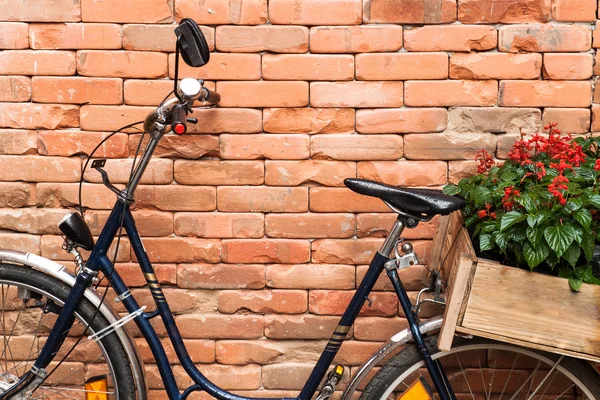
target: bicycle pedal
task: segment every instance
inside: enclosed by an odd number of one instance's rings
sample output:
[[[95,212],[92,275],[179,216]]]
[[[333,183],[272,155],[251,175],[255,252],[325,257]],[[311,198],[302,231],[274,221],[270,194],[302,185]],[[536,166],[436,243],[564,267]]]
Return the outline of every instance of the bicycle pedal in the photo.
[[[336,387],[342,379],[344,371],[344,367],[340,365],[336,365],[334,369],[330,371],[328,375],[325,383],[319,395],[316,400],[324,400],[329,398],[334,392]]]

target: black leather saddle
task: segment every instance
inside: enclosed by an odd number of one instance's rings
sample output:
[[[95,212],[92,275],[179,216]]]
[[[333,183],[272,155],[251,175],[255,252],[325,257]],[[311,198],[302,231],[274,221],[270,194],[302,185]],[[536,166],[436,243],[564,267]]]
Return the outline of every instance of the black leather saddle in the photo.
[[[446,195],[441,190],[408,188],[392,186],[374,181],[361,179],[345,179],[344,184],[353,191],[361,194],[380,198],[394,207],[404,213],[421,219],[430,218],[437,214],[446,215],[454,211],[459,209],[465,205],[465,201],[458,197]]]

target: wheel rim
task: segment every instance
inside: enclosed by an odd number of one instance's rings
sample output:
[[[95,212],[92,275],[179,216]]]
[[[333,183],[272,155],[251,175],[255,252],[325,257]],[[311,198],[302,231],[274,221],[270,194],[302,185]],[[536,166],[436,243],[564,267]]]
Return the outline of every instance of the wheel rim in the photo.
[[[584,383],[564,366],[565,357],[559,356],[554,360],[531,350],[501,343],[488,343],[486,344],[469,344],[456,347],[447,352],[438,352],[432,355],[432,359],[441,361],[453,388],[457,388],[456,392],[464,394],[464,398],[482,400],[541,400],[564,399],[595,399],[594,395]],[[432,383],[422,361],[420,361],[401,373],[382,395],[381,399],[396,399],[401,392],[422,375],[428,383]]]
[[[0,281],[0,373],[0,394],[17,382],[20,376],[31,368],[52,326],[57,310],[52,307],[52,302],[61,308],[64,303],[59,298],[39,288],[20,282],[4,279]],[[67,354],[80,337],[86,325],[82,317],[75,312],[76,319],[65,341],[47,369],[49,375],[39,388],[34,391],[29,398],[38,399],[85,399],[85,381],[93,376],[106,374],[109,386],[107,391],[110,398],[118,398],[118,385],[114,385],[114,368],[111,364],[107,351],[100,341],[96,342],[83,337],[76,346],[73,352]],[[43,313],[43,308],[55,310],[53,312]],[[58,363],[66,356],[65,361],[58,367]],[[85,335],[93,333],[91,326]],[[21,298],[29,294],[29,299]]]

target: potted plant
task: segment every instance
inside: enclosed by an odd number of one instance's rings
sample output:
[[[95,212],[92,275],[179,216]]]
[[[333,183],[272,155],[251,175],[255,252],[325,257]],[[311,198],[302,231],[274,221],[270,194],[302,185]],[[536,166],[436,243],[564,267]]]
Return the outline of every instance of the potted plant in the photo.
[[[596,242],[600,241],[600,158],[600,138],[590,136],[574,138],[569,134],[563,134],[554,123],[545,127],[546,134],[537,133],[527,139],[523,132],[509,153],[509,160],[497,163],[484,149],[477,153],[478,170],[476,175],[463,179],[456,185],[446,185],[444,193],[463,196],[467,203],[463,211],[465,222],[474,245],[480,256],[494,259],[503,264],[551,274],[567,278],[571,288],[577,292],[584,283],[600,284],[597,268],[599,251],[594,258]]]

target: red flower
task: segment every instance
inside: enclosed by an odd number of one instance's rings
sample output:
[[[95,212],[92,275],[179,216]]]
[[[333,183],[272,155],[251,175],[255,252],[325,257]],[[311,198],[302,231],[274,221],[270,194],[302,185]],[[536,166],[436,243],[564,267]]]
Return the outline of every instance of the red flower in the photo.
[[[477,172],[480,173],[484,173],[488,171],[493,167],[495,163],[493,159],[489,153],[484,149],[480,149],[482,150],[478,151],[475,159],[478,163]]]
[[[595,165],[594,170],[599,171],[600,169],[600,159],[597,159],[595,163]]]

